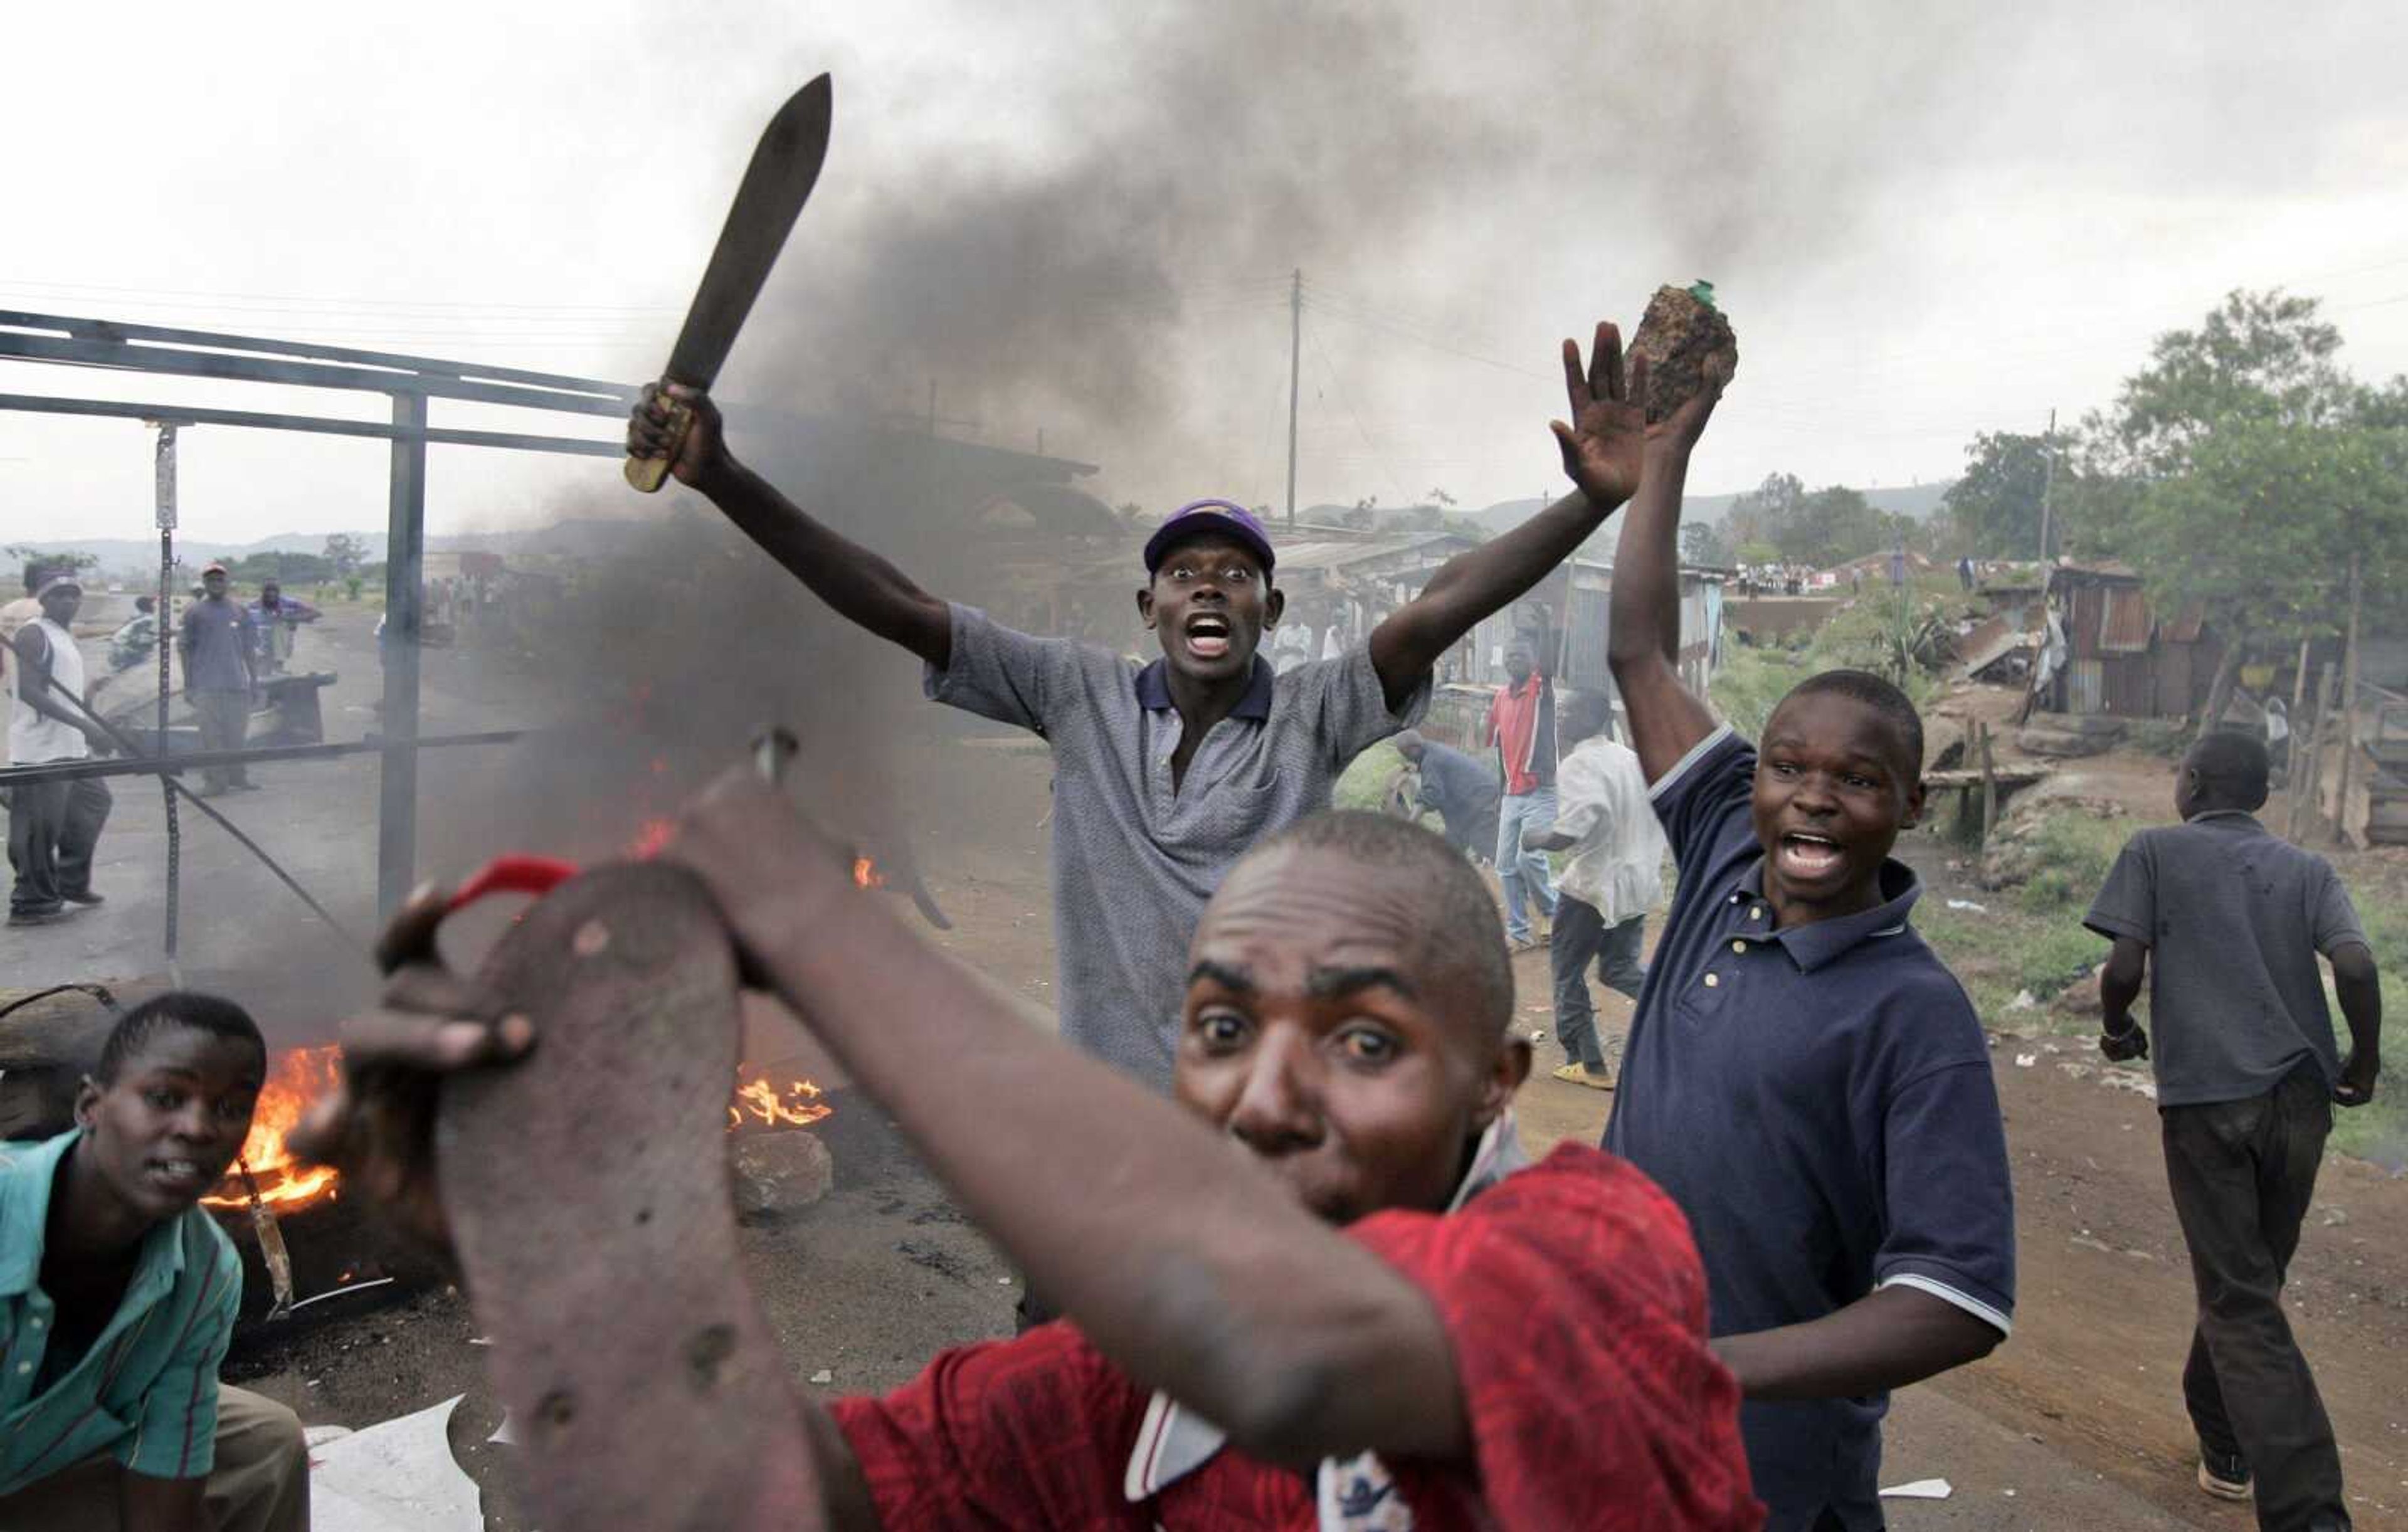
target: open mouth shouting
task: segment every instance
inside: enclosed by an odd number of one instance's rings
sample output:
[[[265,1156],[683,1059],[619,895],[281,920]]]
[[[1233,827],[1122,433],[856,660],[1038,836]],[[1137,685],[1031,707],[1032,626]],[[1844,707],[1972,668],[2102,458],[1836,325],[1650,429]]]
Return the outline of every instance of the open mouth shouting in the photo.
[[[1842,851],[1838,842],[1826,837],[1805,832],[1789,832],[1780,838],[1778,853],[1781,869],[1786,877],[1796,881],[1813,882],[1829,876],[1840,868],[1843,860]]]
[[[1229,652],[1232,626],[1227,616],[1217,612],[1201,612],[1189,617],[1184,624],[1183,635],[1190,652],[1197,658],[1210,660],[1225,656]]]
[[[144,1167],[146,1180],[162,1193],[173,1196],[197,1196],[209,1190],[219,1178],[222,1168],[190,1157],[168,1156],[146,1160]]]

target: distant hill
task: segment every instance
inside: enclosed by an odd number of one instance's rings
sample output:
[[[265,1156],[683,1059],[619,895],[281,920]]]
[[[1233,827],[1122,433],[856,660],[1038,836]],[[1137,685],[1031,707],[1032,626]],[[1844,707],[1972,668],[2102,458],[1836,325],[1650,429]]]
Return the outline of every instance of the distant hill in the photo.
[[[1942,500],[1954,480],[1929,483],[1862,490],[1868,501],[1878,509],[1927,521],[1939,510]],[[1543,502],[1536,499],[1517,499],[1498,503],[1475,513],[1494,535],[1512,528],[1542,508]],[[1738,496],[1737,493],[1713,495],[1685,496],[1681,520],[1719,523]]]
[[[608,556],[632,545],[658,523],[644,520],[580,519],[559,522],[539,528],[433,536],[428,538],[429,551],[483,550],[503,553],[521,551],[591,557]],[[190,567],[218,559],[232,564],[260,552],[321,553],[330,534],[282,533],[243,544],[179,537],[174,545],[179,557]],[[96,556],[105,574],[122,576],[155,570],[160,551],[154,539],[85,538],[47,539],[32,544],[40,553],[73,550]],[[384,559],[387,540],[384,532],[354,531],[349,535],[365,546],[369,563]]]

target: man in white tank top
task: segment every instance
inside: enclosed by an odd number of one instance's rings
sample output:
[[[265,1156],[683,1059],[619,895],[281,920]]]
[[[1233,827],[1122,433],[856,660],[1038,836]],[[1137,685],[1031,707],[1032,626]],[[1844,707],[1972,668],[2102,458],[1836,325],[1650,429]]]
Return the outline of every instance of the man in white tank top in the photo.
[[[23,625],[10,641],[16,683],[10,705],[8,735],[13,764],[20,766],[81,759],[109,751],[108,736],[67,701],[85,696],[85,666],[70,628],[83,594],[73,575],[60,568],[44,580],[35,594],[42,615]],[[15,880],[11,893],[8,925],[40,924],[62,919],[78,905],[98,905],[103,898],[90,887],[93,851],[111,807],[112,797],[100,779],[19,783],[11,792],[8,851]]]

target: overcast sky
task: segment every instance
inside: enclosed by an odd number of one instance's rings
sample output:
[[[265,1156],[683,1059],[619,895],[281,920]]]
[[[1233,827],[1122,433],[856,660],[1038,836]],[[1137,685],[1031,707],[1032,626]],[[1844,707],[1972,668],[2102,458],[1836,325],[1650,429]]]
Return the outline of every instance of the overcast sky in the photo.
[[[1469,507],[1561,488],[1546,419],[1563,408],[1554,345],[1606,316],[1632,323],[1656,283],[1713,278],[1741,336],[1742,365],[1692,475],[1695,491],[1739,490],[1775,471],[1865,486],[1949,477],[1978,429],[2029,429],[2105,403],[2159,330],[2194,322],[2229,288],[2281,285],[2323,296],[2361,376],[2408,371],[2408,94],[2397,87],[2408,7],[2330,4],[2282,18],[2243,6],[1543,4],[1374,8],[1101,4],[1029,8],[962,4],[642,6],[31,7],[12,12],[0,122],[15,150],[0,237],[0,307],[293,337],[638,381],[660,368],[754,136],[781,98],[821,68],[837,75],[835,142],[823,181],[721,383],[722,396],[806,408],[924,409],[931,379],[952,431],[1099,463],[1096,493],[1157,508],[1209,493],[1275,504],[1283,494],[1290,270],[1306,275],[1300,501],[1401,503],[1440,488]],[[184,531],[211,540],[382,527],[385,449],[368,441],[201,428],[183,446]],[[149,435],[137,424],[0,411],[0,540],[142,536],[150,528]],[[437,532],[635,508],[611,463],[448,447],[433,452],[428,512]],[[0,363],[0,391],[378,417],[379,398]],[[436,403],[436,422],[609,436],[609,424]]]

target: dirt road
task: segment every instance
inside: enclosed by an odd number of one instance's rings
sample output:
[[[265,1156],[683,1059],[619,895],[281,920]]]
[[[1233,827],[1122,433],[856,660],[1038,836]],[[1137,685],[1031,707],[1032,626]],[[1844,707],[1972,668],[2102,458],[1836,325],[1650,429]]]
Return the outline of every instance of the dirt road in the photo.
[[[2015,1337],[1988,1361],[1898,1396],[1889,1428],[1885,1482],[1946,1477],[1952,1499],[1894,1503],[1898,1528],[2244,1528],[2250,1519],[2197,1494],[2177,1383],[2193,1304],[2146,1099],[2106,1083],[2075,1040],[2003,1038],[1995,1054],[2017,1180],[2021,1292]],[[827,1370],[825,1391],[891,1387],[941,1346],[1010,1328],[1010,1272],[894,1141],[869,1103],[848,1098],[825,1129],[838,1155],[838,1191],[796,1224],[747,1233],[750,1265],[801,1382]],[[2408,1183],[2352,1161],[2329,1164],[2293,1279],[2290,1306],[2341,1435],[2356,1519],[2362,1528],[2408,1527],[2408,1393],[2393,1359],[2408,1349]],[[1053,974],[1044,848],[1049,773],[1041,752],[999,741],[932,751],[899,764],[922,862],[957,929],[931,939],[1034,1003],[1048,1003]],[[315,1422],[361,1425],[466,1392],[453,1432],[461,1459],[487,1486],[492,1527],[521,1527],[507,1490],[467,1311],[458,1296],[431,1292],[406,1305],[277,1337],[251,1349],[238,1369]],[[187,825],[187,951],[197,967],[259,992],[285,1040],[310,1041],[368,981],[362,965],[214,832]],[[17,983],[156,971],[163,850],[157,794],[126,785],[102,853],[109,906],[62,926],[6,934],[0,966]],[[364,929],[370,920],[374,771],[360,765],[263,769],[268,791],[226,802],[344,916]],[[481,728],[531,721],[532,700],[440,651],[429,656],[429,727]],[[1599,1132],[1611,1097],[1540,1077],[1526,1089],[1520,1110],[1532,1147]],[[329,698],[330,734],[357,737],[373,687],[373,648],[357,623],[309,635],[346,678]],[[491,762],[458,762],[431,772],[423,804],[432,835]],[[1516,963],[1526,1026],[1546,1027],[1544,953]],[[1604,994],[1600,1012],[1609,1028],[1627,1024],[1628,1004]]]

